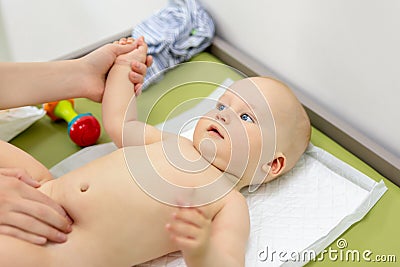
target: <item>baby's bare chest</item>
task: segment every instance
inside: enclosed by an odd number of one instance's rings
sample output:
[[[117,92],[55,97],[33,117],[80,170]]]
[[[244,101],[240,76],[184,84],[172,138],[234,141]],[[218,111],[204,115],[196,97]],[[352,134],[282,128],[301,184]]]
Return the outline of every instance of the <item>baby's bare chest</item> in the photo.
[[[124,149],[127,166],[134,179],[140,182],[151,179],[155,184],[159,180],[163,185],[162,180],[178,186],[193,187],[198,187],[209,183],[221,176],[221,171],[213,166],[211,163],[204,159],[201,155],[193,146],[191,142],[187,140],[177,143],[176,140],[168,140],[141,147],[129,147]]]

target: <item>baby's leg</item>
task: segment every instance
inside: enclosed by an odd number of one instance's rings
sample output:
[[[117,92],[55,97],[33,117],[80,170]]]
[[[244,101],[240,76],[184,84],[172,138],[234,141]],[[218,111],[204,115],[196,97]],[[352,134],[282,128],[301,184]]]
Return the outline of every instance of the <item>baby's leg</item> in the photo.
[[[0,141],[0,168],[20,168],[25,169],[30,176],[41,183],[53,179],[52,175],[50,173],[46,167],[30,155],[24,151],[4,141]]]
[[[0,266],[5,267],[20,267],[33,266],[50,267],[51,260],[49,256],[45,250],[45,247],[31,244],[9,236],[0,235]]]
[[[130,44],[134,42],[138,43],[137,44],[137,48],[128,53],[118,56],[115,62],[115,64],[124,65],[128,64],[129,66],[133,61],[137,61],[143,63],[147,62],[146,61],[147,55],[147,45],[141,36],[139,39],[135,40],[133,38],[129,37],[130,38],[122,38],[118,41],[114,42],[116,43],[123,44]]]

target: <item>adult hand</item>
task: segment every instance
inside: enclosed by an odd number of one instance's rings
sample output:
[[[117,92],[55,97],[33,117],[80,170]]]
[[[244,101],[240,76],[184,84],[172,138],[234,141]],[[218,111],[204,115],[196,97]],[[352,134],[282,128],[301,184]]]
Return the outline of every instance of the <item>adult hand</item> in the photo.
[[[83,57],[78,59],[82,64],[83,79],[81,84],[86,92],[86,97],[97,102],[101,102],[105,86],[106,75],[117,57],[122,54],[127,53],[138,47],[139,43],[136,39],[133,43],[118,43],[108,44],[103,46]],[[141,86],[148,67],[152,64],[152,56],[148,56],[145,64],[135,61],[131,62],[131,68],[132,70],[129,74],[130,81],[136,86]]]
[[[31,178],[32,177],[22,169],[8,168],[0,168],[0,234],[8,235],[36,244],[45,244],[48,240],[61,243],[67,240],[66,234],[72,231],[71,225],[72,223],[63,208],[43,193],[36,189],[40,184]]]

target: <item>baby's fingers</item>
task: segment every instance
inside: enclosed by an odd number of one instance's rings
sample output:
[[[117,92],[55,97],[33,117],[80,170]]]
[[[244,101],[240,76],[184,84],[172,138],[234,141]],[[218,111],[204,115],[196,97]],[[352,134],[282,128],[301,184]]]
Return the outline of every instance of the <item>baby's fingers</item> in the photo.
[[[181,251],[195,251],[198,247],[198,241],[184,237],[176,236],[173,239],[173,240],[177,246]]]
[[[181,221],[175,221],[166,225],[166,229],[170,232],[172,238],[174,239],[178,237],[183,238],[193,239],[197,239],[200,233],[200,229],[196,226],[191,224],[185,223]]]
[[[170,235],[171,241],[175,243],[178,249],[185,253],[191,253],[198,252],[207,245],[209,237],[209,231],[203,228],[200,228],[194,225],[180,220],[174,219],[172,222],[166,225],[166,228]]]
[[[178,212],[173,214],[173,217],[177,220],[184,221],[184,222],[192,224],[198,227],[205,227],[211,221],[203,211],[197,208],[180,208]]]

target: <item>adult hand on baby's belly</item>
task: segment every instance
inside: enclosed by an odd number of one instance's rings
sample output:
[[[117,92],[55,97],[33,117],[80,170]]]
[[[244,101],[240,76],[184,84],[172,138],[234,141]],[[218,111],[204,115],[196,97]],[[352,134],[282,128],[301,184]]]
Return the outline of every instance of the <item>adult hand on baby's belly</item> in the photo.
[[[46,195],[34,187],[40,186],[31,180],[29,175],[21,170],[17,169],[10,169],[0,168],[0,234],[8,235],[36,244],[45,244],[47,240],[55,242],[65,242],[67,238],[65,234],[71,232],[71,222],[63,208]]]

